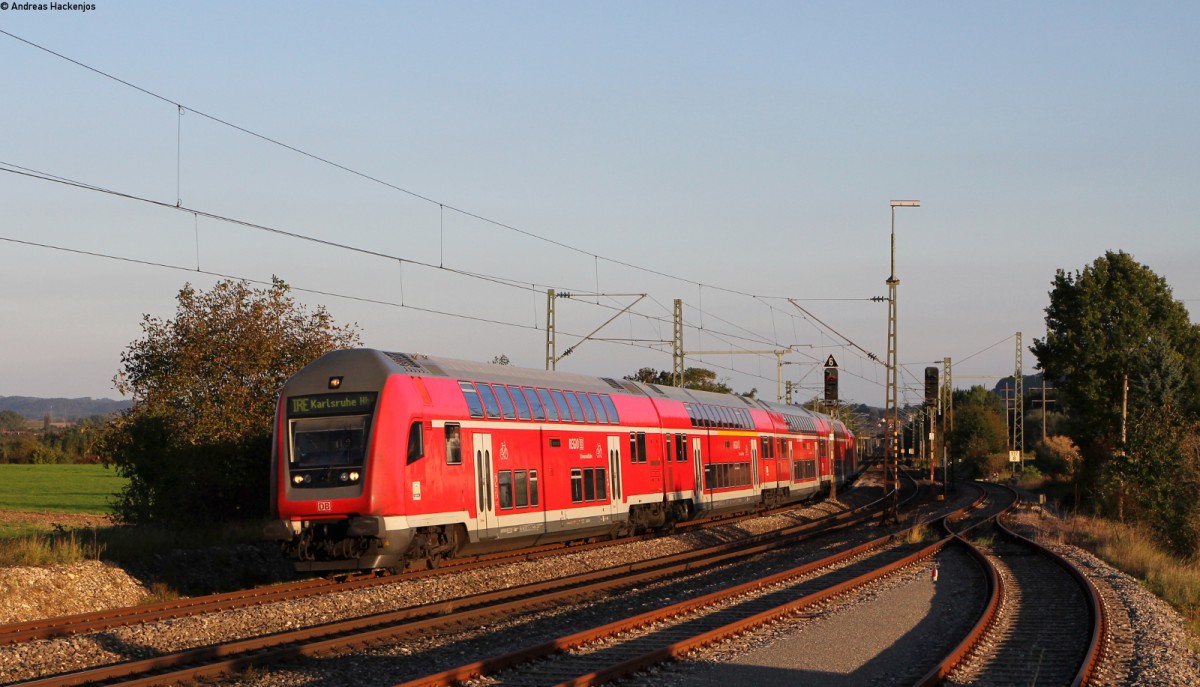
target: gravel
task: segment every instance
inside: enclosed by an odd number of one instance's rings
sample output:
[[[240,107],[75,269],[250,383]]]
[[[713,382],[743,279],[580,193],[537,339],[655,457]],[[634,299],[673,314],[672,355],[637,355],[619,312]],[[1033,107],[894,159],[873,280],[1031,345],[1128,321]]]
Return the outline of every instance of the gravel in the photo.
[[[775,516],[740,522],[722,531],[709,531],[467,572],[255,608],[111,630],[99,635],[67,638],[0,648],[0,684],[80,667],[147,656],[293,628],[318,623],[418,605],[467,593],[513,586],[532,581],[683,550],[741,533],[761,532],[795,523],[795,517]],[[1084,570],[1104,597],[1110,620],[1109,649],[1097,683],[1104,685],[1200,685],[1200,659],[1190,646],[1197,643],[1178,614],[1132,579],[1078,548],[1043,541]],[[895,602],[889,591],[928,587],[928,563],[898,575],[886,586],[858,601],[830,605],[818,612],[750,634],[655,672],[653,684],[681,684],[719,664],[720,674],[739,683],[738,675],[769,684],[765,677],[774,669],[761,665],[763,655],[779,654],[822,636],[821,623],[862,616],[851,625],[841,625],[828,641],[844,645],[879,628],[879,615],[851,610],[876,598],[881,608]],[[119,568],[97,561],[68,566],[0,569],[0,621],[5,623],[138,604],[150,594],[145,585]],[[418,640],[395,646],[366,649],[347,661],[323,660],[226,679],[221,684],[393,684],[408,655],[435,653],[450,666],[470,659],[462,653],[470,631],[455,637]],[[542,615],[563,615],[562,622],[583,627],[587,617],[555,609]],[[806,672],[831,676],[834,667],[813,664]],[[1052,518],[1034,521],[1041,531],[1053,530]],[[935,627],[920,618],[908,622]],[[478,634],[494,636],[495,626]],[[888,684],[872,676],[871,684]]]

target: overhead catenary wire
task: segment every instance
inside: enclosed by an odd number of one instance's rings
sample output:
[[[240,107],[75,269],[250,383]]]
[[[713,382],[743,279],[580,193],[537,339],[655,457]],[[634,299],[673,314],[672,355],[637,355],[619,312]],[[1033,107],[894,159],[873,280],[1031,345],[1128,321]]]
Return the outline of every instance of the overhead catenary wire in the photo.
[[[536,287],[526,287],[523,281],[438,265],[333,241],[313,237],[286,230],[181,205],[172,205],[165,202],[80,181],[0,160],[0,171],[42,180],[138,202],[165,209],[186,212],[192,215],[195,222],[200,217],[316,244],[401,263],[408,263],[425,268],[438,270],[520,290],[536,289]],[[709,317],[743,332],[746,336],[725,332],[724,336],[759,345],[782,346],[776,341],[772,341],[713,313],[708,313]],[[694,329],[707,331],[710,335],[721,332],[705,328],[702,321],[705,311],[701,308],[695,308],[701,320],[699,324],[684,323]],[[612,308],[604,304],[598,302],[590,304],[604,308]],[[654,319],[647,314],[631,313],[643,318]],[[374,299],[365,298],[362,302],[374,302]]]
[[[63,60],[173,106],[180,111],[184,110],[263,141],[347,173],[405,194],[415,199],[439,206],[442,211],[447,209],[467,217],[573,252],[616,265],[677,281],[696,285],[701,290],[705,287],[730,294],[751,297],[757,295],[729,287],[706,283],[607,256],[559,241],[427,196],[321,156],[189,106],[87,64],[0,28],[0,33]]]
[[[687,325],[698,331],[753,343],[781,347],[775,316],[776,312],[786,314],[795,322],[794,314],[778,308],[768,301],[782,300],[786,297],[757,295],[739,289],[708,283],[607,256],[529,231],[435,199],[279,140],[189,106],[7,31],[0,29],[1,34],[153,98],[172,105],[175,110],[177,133],[177,183],[175,203],[171,204],[130,193],[125,193],[72,180],[8,163],[6,171],[137,201],[192,213],[196,240],[196,272],[215,276],[220,274],[201,270],[198,219],[202,216],[206,218],[365,255],[397,261],[401,272],[401,307],[411,307],[404,305],[403,266],[405,262],[425,268],[436,269],[524,291],[536,291],[537,287],[526,280],[511,279],[446,267],[444,263],[445,210],[570,251],[593,258],[596,292],[600,290],[600,261],[687,284],[693,284],[697,287],[698,309],[698,323]],[[182,120],[187,112],[328,166],[407,195],[421,201],[437,205],[439,210],[439,261],[437,265],[332,241],[315,238],[269,226],[187,207],[182,200]],[[758,300],[768,306],[775,342],[704,309],[704,287],[715,291]],[[387,305],[398,305],[387,301],[308,289],[296,289],[305,292]],[[706,315],[725,325],[746,332],[744,336],[707,329],[704,321]],[[817,332],[827,329],[852,346],[857,346],[816,317],[811,317],[818,325]],[[156,264],[150,262],[96,254],[98,256],[144,264]],[[649,321],[657,321],[652,316],[631,312],[629,317],[641,317]],[[878,359],[867,353],[872,362],[878,364]],[[465,315],[465,319],[488,320]],[[866,300],[862,299],[819,299],[824,300]],[[597,296],[595,304],[604,307]],[[739,370],[731,370],[745,375],[750,373]],[[658,318],[660,327],[666,321]],[[33,242],[24,242],[30,245],[39,245]]]

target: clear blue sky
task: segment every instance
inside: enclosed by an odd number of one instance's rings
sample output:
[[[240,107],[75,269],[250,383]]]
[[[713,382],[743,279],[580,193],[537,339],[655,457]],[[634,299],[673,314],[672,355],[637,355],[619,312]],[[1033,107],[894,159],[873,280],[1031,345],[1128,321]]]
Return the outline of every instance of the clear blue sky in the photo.
[[[883,406],[885,371],[842,339],[885,357],[887,305],[862,300],[887,293],[891,199],[919,198],[923,207],[896,212],[900,359],[915,390],[925,365],[951,356],[960,386],[1014,370],[1014,332],[1028,345],[1044,334],[1044,310],[1055,269],[1080,270],[1108,250],[1124,250],[1165,278],[1194,313],[1200,303],[1200,239],[1195,204],[1200,181],[1200,4],[1192,2],[851,2],[160,3],[95,0],[92,11],[2,10],[0,29],[156,94],[161,100],[0,33],[0,395],[117,397],[111,382],[144,314],[169,319],[185,282],[207,290],[221,273],[260,281],[277,275],[299,289],[298,300],[361,326],[365,345],[483,360],[502,354],[527,367],[544,365],[545,290],[649,295],[596,336],[627,341],[583,343],[558,369],[621,377],[645,366],[670,370],[671,314],[672,299],[684,299],[687,350],[762,350],[795,345],[784,375],[817,394],[820,361],[832,353],[842,366],[842,398]],[[775,398],[775,357],[707,355],[688,364],[711,366],[736,389]],[[559,353],[599,326],[631,297],[558,300]],[[246,228],[176,210],[186,208],[384,254],[378,257]],[[14,174],[16,166],[155,201],[155,205]],[[386,183],[342,171],[211,119],[255,132]],[[178,267],[173,269],[32,246],[18,240]],[[840,336],[806,318],[785,298],[793,297]]]

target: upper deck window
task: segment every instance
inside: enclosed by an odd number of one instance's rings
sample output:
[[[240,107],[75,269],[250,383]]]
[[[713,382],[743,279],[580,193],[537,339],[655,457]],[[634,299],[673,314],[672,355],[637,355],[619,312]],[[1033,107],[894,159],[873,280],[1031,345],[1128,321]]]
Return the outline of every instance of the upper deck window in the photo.
[[[620,419],[616,408],[611,399],[608,395],[603,395],[599,397],[607,411],[609,423],[615,424],[619,424]]]
[[[600,423],[608,423],[606,411],[597,394],[585,394],[581,393],[581,399],[585,402],[591,401],[590,402],[596,414],[597,420]]]
[[[589,401],[586,393],[581,393],[577,394],[573,392],[567,392],[568,402],[574,399],[578,398],[578,402],[582,406],[583,412],[588,422],[593,424],[597,423],[597,416],[595,410]],[[573,410],[576,406],[572,405]]]
[[[520,387],[509,387],[508,389],[511,393],[513,401],[516,406],[518,418],[523,420],[527,420],[531,419],[530,408]]]
[[[583,422],[582,414],[576,418],[572,418],[572,412],[562,391],[556,390],[551,390],[550,392],[555,402],[558,407],[559,415],[564,422],[578,421]]]
[[[492,388],[496,394],[503,412],[503,417],[507,419],[516,419],[517,416],[513,400],[509,394],[508,389],[503,385],[497,384]]]
[[[498,419],[501,417],[501,413],[498,401],[490,386],[484,383],[478,383],[477,385],[486,410],[489,417]]]
[[[538,388],[537,393],[545,408],[547,419],[551,421],[559,421],[559,416],[554,401],[551,396],[549,390]]]
[[[484,416],[484,409],[478,393],[472,383],[468,381],[460,381],[459,384],[469,409],[469,413],[471,417],[480,418]]]
[[[534,420],[546,420],[546,412],[537,391],[531,388],[523,387],[524,393],[529,403],[532,414]]]

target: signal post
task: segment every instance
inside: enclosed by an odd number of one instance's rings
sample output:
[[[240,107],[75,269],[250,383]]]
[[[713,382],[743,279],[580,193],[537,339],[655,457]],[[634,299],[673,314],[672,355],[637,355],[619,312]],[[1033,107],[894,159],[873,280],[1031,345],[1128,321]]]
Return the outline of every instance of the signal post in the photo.
[[[829,355],[824,364],[824,400],[831,405],[831,418],[838,403],[838,365],[833,355]],[[829,438],[830,454],[829,458],[832,473],[830,499],[837,500],[837,466],[835,454],[836,450],[836,436],[832,432],[832,427]]]

